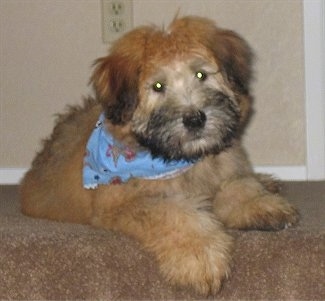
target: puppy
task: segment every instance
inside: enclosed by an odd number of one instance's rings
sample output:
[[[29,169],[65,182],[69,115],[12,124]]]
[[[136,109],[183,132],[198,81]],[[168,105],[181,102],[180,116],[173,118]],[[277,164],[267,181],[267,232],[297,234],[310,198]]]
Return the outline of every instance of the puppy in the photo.
[[[20,191],[23,213],[34,217],[88,224],[122,232],[137,239],[156,256],[161,272],[171,283],[179,285],[190,285],[203,294],[217,294],[223,279],[229,275],[233,240],[225,231],[224,227],[235,229],[279,230],[295,224],[298,220],[297,210],[278,194],[278,185],[268,176],[254,174],[241,144],[240,136],[251,110],[250,82],[252,75],[252,53],[246,42],[234,32],[218,28],[211,20],[197,17],[176,18],[166,30],[148,26],[138,28],[125,35],[111,47],[109,55],[96,61],[91,79],[96,95],[96,99],[88,98],[82,106],[70,108],[67,113],[60,115],[51,137],[45,141],[43,148],[37,155],[21,184]]]

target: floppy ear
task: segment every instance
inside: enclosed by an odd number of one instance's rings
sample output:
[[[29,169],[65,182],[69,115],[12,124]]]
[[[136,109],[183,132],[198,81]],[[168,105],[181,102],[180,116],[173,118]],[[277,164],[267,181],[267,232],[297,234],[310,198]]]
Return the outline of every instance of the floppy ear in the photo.
[[[228,80],[234,90],[241,94],[249,94],[249,88],[250,82],[252,78],[252,67],[253,55],[252,51],[246,41],[233,31],[229,30],[220,30],[219,28],[216,39],[213,42],[213,50],[215,54],[217,59],[221,65],[222,71]]]
[[[138,78],[139,68],[132,63],[124,56],[119,56],[117,53],[97,60],[95,62],[95,69],[91,78],[90,81],[93,85],[97,97],[102,104],[105,112],[106,118],[110,120],[114,124],[124,124],[131,120],[134,111],[138,103]]]

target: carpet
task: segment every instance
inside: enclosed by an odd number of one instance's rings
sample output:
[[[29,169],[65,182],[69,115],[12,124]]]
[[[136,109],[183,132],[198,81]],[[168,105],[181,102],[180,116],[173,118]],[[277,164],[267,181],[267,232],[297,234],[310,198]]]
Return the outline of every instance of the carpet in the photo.
[[[160,274],[153,256],[141,248],[140,244],[124,235],[87,226],[34,219],[24,216],[20,213],[17,186],[0,186],[0,300],[166,300],[200,300],[205,299],[188,288],[174,287],[165,282]],[[288,197],[299,209],[302,217],[300,223],[297,227],[278,232],[238,231],[230,231],[236,239],[236,248],[233,255],[234,265],[230,279],[224,282],[223,288],[217,296],[207,298],[211,300],[325,300],[325,182],[285,182],[282,194]]]

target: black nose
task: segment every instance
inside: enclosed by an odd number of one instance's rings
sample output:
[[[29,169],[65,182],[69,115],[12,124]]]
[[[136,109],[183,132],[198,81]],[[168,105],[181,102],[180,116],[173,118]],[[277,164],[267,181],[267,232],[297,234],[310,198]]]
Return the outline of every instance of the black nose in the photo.
[[[205,124],[206,120],[206,116],[205,113],[199,110],[193,110],[195,111],[190,111],[184,114],[183,119],[183,123],[186,128],[191,129],[196,129],[203,128]]]

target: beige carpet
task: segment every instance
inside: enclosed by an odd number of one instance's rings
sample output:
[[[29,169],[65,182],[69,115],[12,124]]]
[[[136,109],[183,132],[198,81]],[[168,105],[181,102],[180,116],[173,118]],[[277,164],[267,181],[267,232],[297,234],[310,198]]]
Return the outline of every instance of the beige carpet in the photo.
[[[153,257],[141,248],[138,243],[120,234],[80,225],[58,223],[45,220],[37,220],[23,216],[20,212],[16,186],[0,186],[0,299],[68,300],[193,300],[204,299],[187,288],[178,288],[168,285],[160,275]],[[325,300],[325,182],[294,182],[285,184],[283,191],[301,211],[302,219],[298,227],[278,232],[252,232],[231,231],[232,235],[237,238],[237,247],[233,257],[235,263],[231,278],[225,282],[222,290],[218,296],[208,299],[223,300]]]

